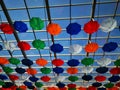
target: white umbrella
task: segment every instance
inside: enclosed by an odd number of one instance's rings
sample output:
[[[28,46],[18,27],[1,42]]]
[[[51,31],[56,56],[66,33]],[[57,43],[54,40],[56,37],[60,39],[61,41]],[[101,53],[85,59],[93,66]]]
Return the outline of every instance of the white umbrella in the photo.
[[[88,67],[82,67],[81,70],[82,73],[91,73],[92,72],[94,68],[90,66],[86,66]]]
[[[97,60],[97,63],[101,66],[106,66],[110,64],[112,60],[109,58],[103,58],[99,60]]]
[[[103,20],[100,26],[100,28],[101,28],[103,32],[109,32],[113,30],[117,25],[117,21],[115,19],[111,18],[106,18],[108,19]]]
[[[57,78],[57,82],[62,82],[67,78],[64,76],[57,76],[56,80]]]
[[[4,45],[6,49],[12,51],[10,52],[15,51],[13,50],[17,47],[16,46],[14,43],[10,42],[4,42]]]
[[[69,52],[73,54],[77,54],[81,52],[82,50],[82,46],[81,46],[78,44],[73,44],[75,45],[71,45],[69,48]]]

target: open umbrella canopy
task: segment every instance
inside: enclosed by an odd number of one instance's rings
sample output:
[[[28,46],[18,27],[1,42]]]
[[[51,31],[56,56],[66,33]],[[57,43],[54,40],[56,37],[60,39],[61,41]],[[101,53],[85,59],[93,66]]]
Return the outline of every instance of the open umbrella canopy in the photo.
[[[73,35],[77,35],[81,30],[81,25],[80,25],[77,23],[70,23],[66,28],[68,34]]]

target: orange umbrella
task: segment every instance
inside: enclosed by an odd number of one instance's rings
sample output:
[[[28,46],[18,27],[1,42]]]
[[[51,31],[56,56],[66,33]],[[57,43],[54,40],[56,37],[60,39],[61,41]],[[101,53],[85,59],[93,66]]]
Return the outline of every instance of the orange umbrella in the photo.
[[[0,65],[2,65],[9,64],[9,63],[8,59],[4,57],[0,57]]]
[[[36,64],[40,66],[44,66],[49,63],[48,62],[48,61],[42,58],[40,58],[36,60]]]
[[[117,87],[113,87],[111,88],[106,89],[108,90],[119,90],[119,88]]]
[[[61,26],[60,28],[59,24],[53,23],[49,23],[51,24],[48,24],[47,28],[47,32],[48,32],[52,35],[57,35],[61,33]]]
[[[22,90],[27,90],[27,86],[23,85],[22,85],[18,87]]]
[[[87,88],[83,87],[79,87],[78,90],[87,90]]]
[[[85,51],[89,53],[93,53],[97,51],[99,47],[97,43],[92,42],[88,44],[85,46]]]
[[[77,74],[78,72],[78,68],[73,67],[69,67],[67,70],[67,73],[72,74]]]
[[[47,90],[60,90],[56,87],[47,87]]]
[[[28,74],[33,75],[37,74],[37,70],[32,68],[28,68],[26,71]]]
[[[87,90],[97,90],[97,88],[92,86],[89,86]]]

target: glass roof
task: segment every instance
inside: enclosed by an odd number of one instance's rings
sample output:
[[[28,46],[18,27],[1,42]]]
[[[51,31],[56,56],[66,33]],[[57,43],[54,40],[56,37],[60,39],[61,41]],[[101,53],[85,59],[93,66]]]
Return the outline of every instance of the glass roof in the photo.
[[[64,69],[64,73],[59,74],[59,76],[63,76],[67,79],[62,82],[66,84],[71,83],[68,79],[69,75],[66,70],[71,66],[68,66],[67,62],[72,59],[77,59],[80,63],[77,67],[79,71],[78,73],[73,76],[79,76],[79,80],[75,82],[73,82],[79,86],[83,85],[85,83],[89,83],[89,85],[92,85],[92,83],[96,82],[94,78],[95,76],[100,75],[100,74],[96,72],[96,68],[100,67],[100,65],[98,65],[97,60],[99,60],[104,57],[104,58],[108,58],[112,59],[112,63],[107,66],[109,70],[105,74],[101,74],[107,77],[106,81],[102,82],[103,85],[109,82],[108,78],[112,76],[111,75],[109,71],[111,68],[115,67],[114,62],[119,58],[120,54],[120,45],[119,47],[120,39],[120,5],[119,0],[19,0],[15,1],[7,0],[0,0],[1,5],[0,10],[0,22],[6,22],[10,23],[7,18],[11,19],[13,25],[15,21],[20,21],[24,22],[27,26],[28,28],[27,32],[21,33],[15,30],[17,36],[20,41],[25,41],[29,43],[31,47],[30,50],[24,51],[23,51],[27,58],[33,61],[34,64],[30,67],[36,69],[38,73],[34,75],[39,78],[39,81],[43,83],[45,85],[43,86],[52,85],[56,85],[56,79],[58,76],[54,71],[47,75],[53,78],[47,83],[46,83],[40,80],[41,76],[45,75],[39,69],[44,67],[40,66],[39,66],[35,63],[37,59],[42,57],[48,61],[48,63],[45,67],[49,67],[52,71],[55,66],[52,64],[52,60],[56,58],[56,57],[62,59],[64,62],[63,66],[60,66]],[[10,53],[12,53],[12,57],[20,59],[20,61],[25,58],[23,54],[17,44],[18,43],[14,34],[7,34],[3,33],[0,29],[0,38],[1,36],[0,44],[3,48],[4,49],[0,51],[0,57],[5,57],[9,59],[11,57]],[[113,31],[107,32],[103,32],[99,27],[98,31],[92,34],[88,34],[83,30],[85,24],[91,20],[92,18],[100,24],[101,24],[103,20],[104,20],[110,17],[113,18],[117,21],[117,25],[114,29]],[[90,73],[88,73],[88,75],[92,75],[93,79],[85,82],[82,78],[82,76],[86,74],[81,72],[81,67],[85,67],[86,66],[81,63],[82,58],[83,59],[87,57],[92,58],[95,60],[93,64],[89,66],[95,67],[94,68],[94,70]],[[47,32],[46,28],[50,22],[56,23],[60,25],[62,29],[62,32],[58,35],[52,36]],[[41,29],[43,30],[34,30],[30,25],[30,20],[34,17],[38,17],[44,21],[44,28]],[[66,27],[71,23],[77,23],[81,25],[81,29],[82,29],[77,35],[71,35],[66,32]],[[87,53],[84,48],[89,42],[96,42],[99,46],[98,50],[96,52],[92,53]],[[119,45],[118,46],[114,51],[108,52],[104,52],[102,48],[107,42],[115,42]],[[32,43],[35,39],[39,39],[45,42],[46,46],[44,49],[37,50],[37,49],[33,47]],[[69,51],[69,47],[74,44],[78,44],[82,46],[82,48],[83,48],[81,52],[76,54],[71,54]],[[53,53],[50,48],[50,46],[54,43],[58,43],[62,45],[64,50],[60,53]],[[31,81],[27,78],[31,76],[27,74],[27,72],[21,76],[20,74],[19,74],[14,70],[13,74],[17,75],[22,78],[14,82],[20,85],[26,80]],[[14,43],[16,46],[13,51],[9,50],[6,49],[4,43],[5,41]],[[14,69],[16,68],[16,66],[11,64],[8,64],[4,66],[8,66]],[[21,63],[17,67],[22,67],[26,69],[29,68]],[[1,2],[2,1],[3,1],[7,10],[5,11],[3,10],[3,6]],[[48,5],[49,8],[46,7],[46,1],[48,1],[49,7]],[[5,12],[9,12],[8,13],[9,16],[5,15],[4,11]],[[1,74],[5,74],[5,73],[6,72],[1,72]],[[5,81],[11,81],[9,79]],[[51,40],[54,39],[54,42]],[[50,12],[47,11],[50,10]],[[2,65],[1,68],[2,70]]]

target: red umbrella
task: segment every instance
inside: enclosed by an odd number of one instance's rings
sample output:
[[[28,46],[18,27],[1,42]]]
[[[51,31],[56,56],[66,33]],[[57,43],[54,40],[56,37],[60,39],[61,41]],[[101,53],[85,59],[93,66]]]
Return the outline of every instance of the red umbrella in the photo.
[[[86,33],[91,34],[95,32],[99,29],[99,25],[100,26],[98,22],[96,21],[90,20],[92,21],[90,21],[84,25],[84,28],[83,28]]]
[[[14,81],[19,79],[19,77],[15,75],[9,75],[9,78]]]
[[[51,78],[48,76],[43,76],[42,75],[41,80],[45,82],[49,82]]]
[[[52,59],[52,64],[56,66],[62,66],[64,63],[65,62],[61,59],[54,59],[53,61]]]
[[[14,30],[8,23],[1,23],[0,26],[1,31],[5,33],[6,34],[11,34],[15,31]]]
[[[26,50],[30,50],[31,46],[29,45],[30,44],[24,41],[19,41],[21,42],[17,42],[19,43],[17,44],[20,49],[25,51]]]
[[[95,80],[99,82],[102,82],[106,80],[106,77],[101,75],[99,75],[95,77]]]

